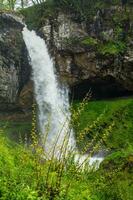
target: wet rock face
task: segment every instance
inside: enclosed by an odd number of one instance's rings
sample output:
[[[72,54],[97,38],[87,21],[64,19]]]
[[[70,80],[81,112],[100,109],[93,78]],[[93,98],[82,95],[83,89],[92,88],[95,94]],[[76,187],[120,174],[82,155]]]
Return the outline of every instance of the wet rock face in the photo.
[[[77,23],[72,20],[72,16],[67,13],[66,14],[64,13],[59,12],[59,14],[53,19],[47,19],[44,27],[42,27],[41,31],[48,44],[51,48],[55,48],[59,51],[79,52],[85,51],[79,44],[78,47],[70,44],[72,40],[76,42],[76,40],[86,37],[88,35],[86,29],[86,24],[84,23]]]
[[[10,15],[1,13],[0,16],[0,111],[6,111],[10,110],[21,109],[21,108],[18,102],[18,99],[22,89],[26,83],[29,79],[31,70],[29,64],[28,65],[28,60],[26,48],[23,40],[21,31],[22,31],[23,26],[18,20],[18,18],[13,17]]]
[[[106,12],[102,11],[97,13],[93,20],[87,23],[75,21],[72,13],[58,12],[54,19],[47,18],[44,25],[40,31],[47,43],[56,65],[57,73],[62,81],[69,85],[76,98],[82,98],[91,88],[94,97],[98,98],[111,97],[133,94],[133,37],[130,40],[127,51],[123,54],[115,56],[99,57],[95,49],[81,45],[80,41],[88,36],[96,38],[102,41],[107,41],[114,38],[114,28],[110,21],[114,10],[109,10]],[[0,113],[3,112],[13,111],[19,110],[27,113],[31,108],[33,96],[33,84],[29,81],[30,79],[31,68],[28,61],[28,54],[23,40],[21,30],[22,32],[23,25],[18,17],[7,14],[0,13]],[[131,29],[133,30],[133,22],[130,22]],[[125,31],[129,25],[125,26]]]
[[[127,49],[125,53],[116,55],[103,56],[99,56],[94,48],[83,46],[79,41],[87,37],[95,38],[99,41],[106,42],[116,39],[114,28],[114,24],[110,23],[117,8],[113,8],[105,11],[98,11],[96,15],[92,21],[88,23],[80,22],[74,20],[72,13],[65,13],[59,12],[54,19],[47,19],[44,26],[40,30],[43,36],[47,43],[51,53],[54,58],[57,70],[57,74],[58,73],[62,81],[67,82],[72,89],[72,94],[75,90],[75,94],[79,92],[80,94],[87,92],[91,89],[93,90],[94,97],[101,96],[101,98],[105,98],[103,94],[109,93],[110,90],[110,95],[104,95],[112,97],[128,95],[129,94],[133,95],[133,44],[130,39],[130,44],[127,44]],[[122,30],[126,32],[130,25],[131,27],[133,22],[126,22],[127,24]],[[80,93],[80,86],[83,92]],[[100,88],[97,90],[96,88]]]

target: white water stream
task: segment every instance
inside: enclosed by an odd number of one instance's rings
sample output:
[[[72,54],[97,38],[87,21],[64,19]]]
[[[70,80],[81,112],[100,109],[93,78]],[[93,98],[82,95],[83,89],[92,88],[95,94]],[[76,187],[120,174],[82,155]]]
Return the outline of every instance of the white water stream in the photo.
[[[74,136],[72,129],[71,131],[69,125],[71,114],[70,116],[69,106],[68,89],[61,87],[58,81],[56,76],[53,62],[49,55],[47,47],[45,41],[38,36],[36,34],[34,31],[30,31],[25,27],[23,31],[23,37],[28,50],[31,62],[33,72],[32,77],[34,82],[35,92],[36,101],[38,105],[39,113],[38,112],[40,128],[42,133],[45,134],[48,132],[47,139],[45,143],[45,149],[48,155],[50,155],[51,149],[55,147],[55,156],[58,157],[64,140],[68,139],[68,145],[67,150],[68,152],[73,149],[77,152],[76,143]],[[77,153],[76,154],[75,160],[80,160],[82,163],[88,155],[81,156]],[[98,158],[97,156],[90,159],[90,164],[93,164],[96,160],[100,163],[103,159],[100,157]],[[57,141],[56,148],[55,146],[56,140]],[[45,130],[49,128],[49,130]]]

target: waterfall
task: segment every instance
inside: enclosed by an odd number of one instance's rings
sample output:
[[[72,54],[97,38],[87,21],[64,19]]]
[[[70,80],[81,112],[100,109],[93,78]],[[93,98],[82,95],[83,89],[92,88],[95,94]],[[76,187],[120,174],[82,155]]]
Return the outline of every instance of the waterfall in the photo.
[[[34,31],[30,31],[25,27],[23,31],[23,37],[28,50],[31,64],[33,72],[32,71],[32,76],[34,83],[36,101],[38,105],[38,109],[39,123],[41,131],[45,136],[48,132],[47,138],[45,142],[45,150],[50,157],[50,153],[53,147],[55,148],[55,156],[58,158],[62,145],[67,138],[67,151],[75,150],[75,162],[83,163],[89,155],[80,155],[76,147],[76,144],[73,132],[69,126],[71,115],[69,110],[69,106],[68,89],[65,87],[61,87],[57,79],[54,67],[53,61],[50,57],[48,51],[45,41],[38,36],[36,34]],[[104,159],[97,157],[99,156],[95,156],[90,159],[90,164],[92,164],[96,161],[100,162]],[[56,147],[54,146],[56,142]],[[46,128],[49,127],[49,129]]]
[[[36,34],[34,31],[30,31],[25,27],[23,31],[23,37],[27,47],[29,53],[32,69],[33,70],[32,77],[34,82],[36,102],[37,102],[39,111],[38,112],[40,129],[42,134],[47,134],[46,132],[49,126],[49,131],[45,145],[46,151],[49,153],[50,148],[54,146],[57,139],[58,139],[55,152],[57,154],[67,136],[69,128],[70,117],[69,106],[68,89],[65,87],[61,87],[57,80],[54,67],[53,62],[49,55],[45,41],[38,36]],[[75,142],[72,130],[69,134],[68,148],[70,149],[75,147]]]

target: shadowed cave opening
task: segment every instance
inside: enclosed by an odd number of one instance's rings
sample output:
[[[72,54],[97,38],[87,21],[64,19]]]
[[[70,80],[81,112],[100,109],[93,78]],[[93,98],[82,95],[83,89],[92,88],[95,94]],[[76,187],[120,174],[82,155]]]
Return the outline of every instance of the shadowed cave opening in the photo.
[[[130,91],[124,88],[124,86],[116,81],[116,79],[111,76],[106,76],[106,77],[102,79],[98,77],[90,80],[89,79],[85,80],[78,84],[72,87],[71,88],[71,95],[70,95],[72,99],[76,99],[80,100],[84,98],[89,91],[91,91],[92,95],[91,98],[93,99],[97,99],[97,100],[113,98],[124,97],[131,96],[133,95],[133,91]]]

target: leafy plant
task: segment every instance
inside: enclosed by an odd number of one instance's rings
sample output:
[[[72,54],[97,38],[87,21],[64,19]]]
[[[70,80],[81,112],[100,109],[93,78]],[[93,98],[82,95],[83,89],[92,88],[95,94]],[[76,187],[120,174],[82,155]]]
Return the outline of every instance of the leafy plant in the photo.
[[[112,55],[117,55],[121,53],[124,53],[125,49],[126,51],[126,46],[124,42],[120,41],[114,41],[116,42],[111,41],[109,42],[108,42],[104,44],[99,45],[98,50],[99,53],[103,55],[109,55],[107,54]]]
[[[91,37],[88,37],[84,39],[84,41],[83,39],[81,43],[88,46],[96,46],[98,43],[96,39]]]

